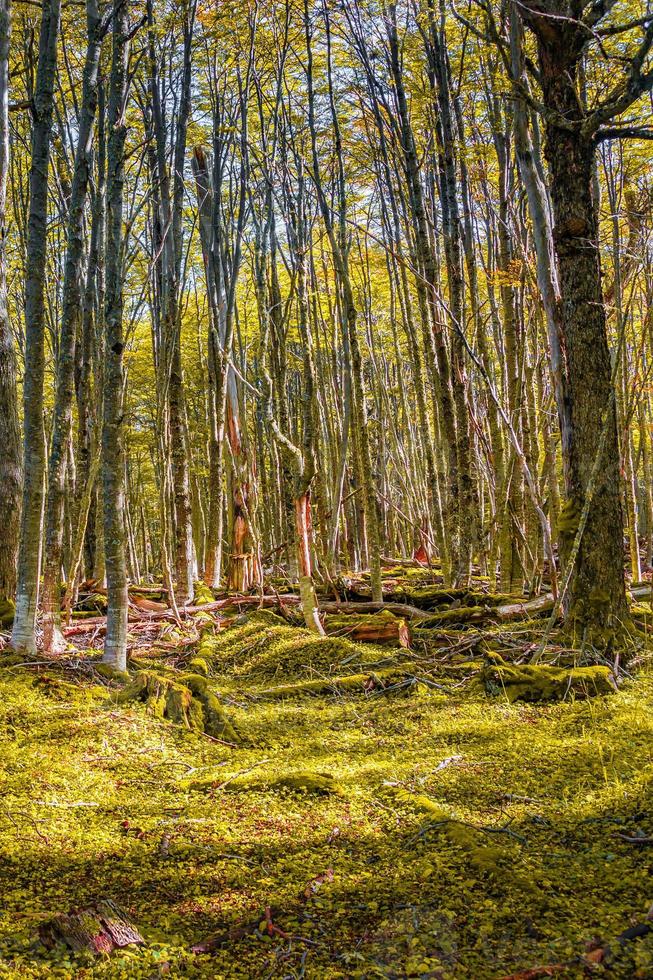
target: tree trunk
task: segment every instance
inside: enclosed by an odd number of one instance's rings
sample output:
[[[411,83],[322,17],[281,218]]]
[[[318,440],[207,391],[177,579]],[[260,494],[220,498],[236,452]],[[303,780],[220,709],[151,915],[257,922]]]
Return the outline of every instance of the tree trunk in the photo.
[[[16,380],[16,353],[8,314],[5,241],[7,232],[5,217],[9,160],[9,126],[8,107],[9,55],[11,24],[11,11],[10,0],[0,0],[0,445],[3,449],[0,453],[0,530],[0,618],[10,611],[16,587],[16,568],[19,526],[21,478],[21,451]]]
[[[87,24],[88,44],[84,69],[82,102],[71,194],[62,302],[62,317],[58,351],[57,378],[52,439],[48,471],[48,494],[45,539],[45,555],[42,604],[43,624],[43,650],[57,653],[66,646],[60,630],[60,579],[62,559],[66,463],[72,435],[72,413],[74,397],[75,363],[75,347],[81,321],[84,211],[91,171],[91,156],[93,128],[98,98],[98,73],[101,47],[100,18],[96,0],[87,0]]]
[[[125,546],[126,536],[124,440],[123,434],[124,342],[123,319],[123,278],[122,259],[123,239],[122,218],[126,127],[124,114],[128,85],[128,23],[127,4],[118,7],[113,20],[113,48],[108,111],[109,131],[107,165],[107,228],[105,324],[105,359],[102,443],[102,468],[105,554],[108,604],[106,633],[103,661],[119,670],[126,671],[126,657],[128,600]]]
[[[607,338],[605,309],[602,295],[597,206],[593,193],[595,150],[593,138],[583,136],[579,126],[559,126],[552,114],[545,118],[546,134],[545,155],[549,166],[554,220],[554,243],[558,266],[561,301],[561,329],[566,358],[568,413],[560,419],[563,453],[565,457],[566,499],[559,521],[563,557],[568,559],[588,491],[593,494],[564,605],[566,624],[576,640],[607,648],[628,619],[623,566],[623,520],[614,386]],[[578,91],[562,44],[539,40],[543,92],[547,104],[564,118],[575,119],[578,113]],[[595,485],[590,488],[590,478],[595,474]]]
[[[25,293],[25,377],[23,393],[24,423],[24,471],[15,620],[12,633],[12,644],[15,649],[31,653],[36,649],[35,629],[38,601],[45,470],[45,446],[43,426],[43,392],[45,357],[44,337],[45,317],[45,286],[49,165],[60,10],[60,0],[44,0],[42,7],[36,88],[34,95],[34,117],[31,148],[30,192]]]

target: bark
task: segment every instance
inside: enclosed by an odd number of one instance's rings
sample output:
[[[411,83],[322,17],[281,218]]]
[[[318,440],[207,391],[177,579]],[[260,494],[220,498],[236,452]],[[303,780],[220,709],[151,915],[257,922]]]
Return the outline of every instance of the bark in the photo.
[[[60,616],[60,581],[63,544],[66,461],[72,439],[72,417],[74,394],[76,341],[80,330],[82,307],[82,270],[84,247],[84,212],[92,166],[92,138],[98,99],[98,74],[102,39],[104,32],[96,0],[87,0],[87,24],[88,42],[83,78],[83,89],[78,138],[70,199],[62,306],[62,316],[58,350],[57,377],[52,438],[48,470],[48,494],[45,533],[45,553],[42,603],[43,625],[43,650],[54,652],[63,650],[64,642],[59,630]]]
[[[577,641],[606,648],[628,620],[623,567],[623,524],[615,396],[607,338],[605,308],[602,294],[597,205],[594,195],[595,144],[578,123],[578,77],[583,44],[577,31],[566,25],[542,28],[538,21],[533,24],[537,34],[540,73],[544,100],[552,112],[545,117],[545,154],[550,173],[553,213],[555,222],[553,236],[559,276],[562,341],[566,358],[568,411],[560,420],[565,468],[566,502],[559,520],[563,555],[569,559],[588,492],[592,495],[564,603],[565,623]]]
[[[29,207],[25,293],[25,377],[23,393],[24,428],[23,441],[23,491],[15,616],[12,634],[12,645],[18,650],[33,653],[36,648],[35,630],[38,601],[45,470],[45,446],[43,426],[43,392],[45,357],[45,286],[49,165],[60,10],[60,0],[44,0],[42,7],[36,84],[33,100],[33,121],[29,186]]]
[[[161,435],[163,440],[162,469],[170,458],[174,540],[174,574],[178,601],[184,603],[191,598],[196,569],[193,543],[189,469],[186,434],[186,412],[181,353],[180,281],[183,238],[182,231],[183,173],[187,131],[191,105],[190,97],[191,75],[191,45],[195,8],[193,3],[184,14],[184,49],[179,110],[177,114],[173,152],[173,176],[170,175],[167,157],[167,132],[164,103],[161,94],[155,39],[153,5],[148,2],[151,113],[155,142],[153,176],[155,182],[154,200],[158,213],[157,225],[161,239],[156,248],[156,260],[160,331],[158,384],[162,411]]]
[[[104,392],[102,439],[102,466],[104,537],[108,603],[107,624],[103,661],[119,670],[126,671],[128,602],[126,560],[125,465],[123,424],[124,352],[123,297],[123,196],[126,126],[124,116],[128,87],[128,71],[129,53],[127,4],[122,4],[114,14],[112,56],[108,111],[107,192],[107,221]]]
[[[2,449],[0,456],[0,530],[0,603],[13,602],[16,586],[16,568],[18,544],[22,464],[16,380],[16,353],[9,316],[7,296],[6,241],[7,232],[6,215],[7,188],[9,165],[9,123],[8,108],[9,56],[11,25],[11,0],[0,0],[0,445]]]
[[[74,951],[88,950],[97,955],[104,955],[133,944],[139,945],[145,942],[129,915],[110,900],[99,902],[93,907],[58,915],[40,925],[38,930],[40,940],[47,949],[52,949],[59,943],[63,943]]]

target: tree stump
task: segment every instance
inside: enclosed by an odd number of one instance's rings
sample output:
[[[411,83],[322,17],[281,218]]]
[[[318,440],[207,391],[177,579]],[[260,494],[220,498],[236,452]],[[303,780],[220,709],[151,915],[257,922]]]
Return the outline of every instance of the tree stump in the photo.
[[[74,910],[66,914],[59,914],[39,926],[39,939],[46,948],[51,949],[60,942],[74,951],[89,950],[97,954],[109,953],[116,949],[135,944],[143,944],[144,940],[130,917],[111,900],[102,900],[94,906],[80,910]]]

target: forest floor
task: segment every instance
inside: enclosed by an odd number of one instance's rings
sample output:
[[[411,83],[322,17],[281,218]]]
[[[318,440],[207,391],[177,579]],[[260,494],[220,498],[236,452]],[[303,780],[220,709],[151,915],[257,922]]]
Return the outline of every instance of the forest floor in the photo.
[[[511,702],[501,690],[490,696],[479,681],[483,669],[469,651],[452,658],[421,651],[356,644],[342,638],[315,639],[267,611],[236,616],[214,635],[210,628],[190,670],[205,669],[235,730],[221,740],[170,722],[155,705],[125,700],[124,685],[97,670],[99,653],[93,649],[74,651],[58,664],[17,664],[7,657],[0,673],[0,977],[155,978],[160,976],[219,978],[483,978],[552,976],[653,977],[652,885],[653,671],[643,656],[637,674],[613,694],[548,703]],[[38,940],[38,925],[61,912],[91,906],[111,898],[132,916],[146,942],[99,958],[58,945],[49,951]],[[139,646],[135,665],[183,679],[198,645],[168,623],[156,644]],[[512,642],[534,626],[514,624]],[[351,687],[335,677],[358,676]]]

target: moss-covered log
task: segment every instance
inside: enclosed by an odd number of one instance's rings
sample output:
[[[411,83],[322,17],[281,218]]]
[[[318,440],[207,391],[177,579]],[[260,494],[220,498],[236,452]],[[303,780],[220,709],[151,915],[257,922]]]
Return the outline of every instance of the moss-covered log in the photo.
[[[265,774],[252,776],[248,774],[239,775],[234,778],[228,777],[221,782],[212,777],[190,780],[180,784],[187,790],[201,792],[220,790],[229,792],[244,791],[284,791],[320,795],[343,795],[343,789],[332,774],[308,771],[295,771],[283,775],[266,778]]]
[[[535,702],[540,701],[562,700],[569,696],[583,697],[610,694],[616,690],[616,684],[609,667],[603,666],[577,667],[568,669],[543,665],[507,665],[496,655],[484,668],[481,675],[486,691],[491,694],[504,693],[510,702],[521,701]]]
[[[351,693],[380,693],[403,681],[412,679],[414,675],[404,667],[394,666],[374,671],[302,681],[273,688],[257,693],[257,697],[268,700],[274,700],[309,695]]]
[[[39,926],[39,939],[50,950],[58,944],[64,944],[74,951],[86,950],[98,954],[107,954],[116,949],[145,943],[131,917],[112,901],[104,900],[92,907],[57,915]]]
[[[355,642],[362,642],[375,643],[380,645],[406,648],[410,647],[410,631],[404,619],[396,617],[391,611],[383,611],[375,614],[365,615],[327,613],[322,621],[326,635],[343,636]]]

